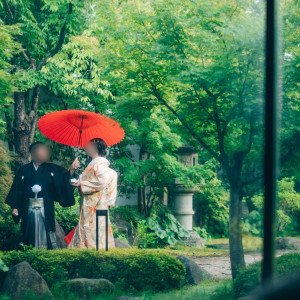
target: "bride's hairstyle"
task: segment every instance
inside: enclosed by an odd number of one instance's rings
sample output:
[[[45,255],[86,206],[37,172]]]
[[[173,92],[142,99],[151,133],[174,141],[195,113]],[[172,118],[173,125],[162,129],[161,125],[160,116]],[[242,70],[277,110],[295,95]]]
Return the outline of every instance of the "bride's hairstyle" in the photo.
[[[107,145],[104,140],[103,140],[99,138],[94,138],[96,139],[92,139],[90,142],[94,143],[98,151],[98,154],[101,156],[106,156],[107,154]]]

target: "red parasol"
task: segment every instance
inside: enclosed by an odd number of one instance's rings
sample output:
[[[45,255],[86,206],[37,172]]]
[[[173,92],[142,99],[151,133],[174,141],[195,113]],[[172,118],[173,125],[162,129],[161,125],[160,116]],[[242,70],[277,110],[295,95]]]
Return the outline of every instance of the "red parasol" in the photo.
[[[61,110],[63,111],[58,111],[47,114],[40,118],[38,125],[41,132],[50,139],[63,144],[76,147],[83,147],[90,140],[94,138],[100,138],[104,140],[109,147],[121,141],[124,137],[124,131],[117,122],[103,115],[87,111],[75,110]]]

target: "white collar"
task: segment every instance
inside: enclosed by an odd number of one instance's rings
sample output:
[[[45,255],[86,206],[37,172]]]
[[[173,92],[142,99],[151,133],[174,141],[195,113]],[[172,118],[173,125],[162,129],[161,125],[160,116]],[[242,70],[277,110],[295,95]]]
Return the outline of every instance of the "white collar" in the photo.
[[[33,160],[33,165],[36,171],[37,171],[38,168],[35,164]]]

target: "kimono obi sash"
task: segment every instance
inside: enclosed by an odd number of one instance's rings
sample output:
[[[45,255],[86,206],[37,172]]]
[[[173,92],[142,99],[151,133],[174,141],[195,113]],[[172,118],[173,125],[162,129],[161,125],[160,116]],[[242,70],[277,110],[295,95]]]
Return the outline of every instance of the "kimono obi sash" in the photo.
[[[29,198],[29,209],[39,209],[44,208],[44,199],[42,198]]]

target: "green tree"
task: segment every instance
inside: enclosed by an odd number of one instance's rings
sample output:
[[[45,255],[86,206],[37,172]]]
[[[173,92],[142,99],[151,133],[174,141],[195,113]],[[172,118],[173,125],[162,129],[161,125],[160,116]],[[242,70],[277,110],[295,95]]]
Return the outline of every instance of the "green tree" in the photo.
[[[91,35],[88,30],[79,35],[70,37],[68,42],[62,47],[61,51],[49,60],[47,65],[42,68],[41,73],[45,81],[50,82],[49,91],[55,97],[60,99],[64,109],[73,108],[79,108],[93,110],[96,112],[107,113],[107,99],[112,96],[109,90],[109,82],[102,79],[100,47],[100,42],[96,37]],[[53,103],[45,100],[45,105],[50,111],[54,109]]]
[[[165,112],[159,107],[151,107],[141,100],[138,106],[136,102],[134,107],[131,98],[127,101],[123,101],[116,107],[116,117],[122,121],[127,137],[123,142],[112,149],[111,154],[114,166],[119,170],[121,182],[119,189],[121,193],[127,194],[137,188],[137,192],[139,211],[149,217],[153,205],[157,203],[162,203],[167,191],[167,186],[173,183],[175,178],[189,186],[193,186],[203,178],[209,179],[213,177],[213,167],[209,163],[192,167],[187,167],[177,161],[176,151],[184,142],[178,134],[172,130],[173,121],[166,118]],[[139,148],[139,156],[137,161],[132,156],[130,149],[131,144]]]
[[[282,34],[283,53],[282,62],[282,92],[282,102],[283,106],[282,111],[281,149],[281,177],[294,177],[295,181],[295,189],[300,193],[300,174],[299,170],[300,150],[300,104],[299,81],[300,52],[299,45],[299,21],[300,9],[297,1],[291,0],[282,1],[282,25],[283,29]]]
[[[14,84],[15,89],[14,94],[14,106],[7,108],[6,119],[8,134],[14,138],[10,143],[14,148],[18,155],[17,165],[27,163],[29,158],[28,145],[33,142],[38,117],[37,113],[40,95],[40,87],[47,84],[41,75],[42,68],[47,64],[48,60],[59,52],[70,35],[82,32],[86,27],[85,4],[81,1],[75,0],[71,0],[67,2],[62,0],[37,0],[33,1],[23,0],[19,1],[11,0],[1,0],[0,18],[5,25],[12,26],[18,25],[19,30],[14,36],[15,41],[21,45],[21,51],[17,53],[9,60],[14,70],[17,80]]]
[[[229,210],[228,207],[229,198],[229,194],[228,190],[224,188],[222,181],[215,177],[211,181],[207,182],[201,187],[200,191],[195,194],[194,201],[195,218],[197,221],[197,226],[200,226],[201,228],[205,228],[208,233],[214,237],[228,237]]]
[[[296,223],[299,217],[300,209],[300,194],[295,191],[294,187],[295,185],[294,178],[284,178],[278,181],[278,197],[277,214],[277,218],[276,227],[277,235],[281,235],[285,233],[287,228],[292,222]],[[252,223],[251,230],[254,230],[254,233],[262,234],[262,228],[260,228],[256,225],[262,222],[263,204],[264,206],[263,197],[263,193],[259,193],[252,198],[252,200],[256,209],[249,217],[250,218],[249,223]]]
[[[15,89],[14,84],[16,78],[12,73],[13,67],[10,63],[11,58],[19,52],[20,48],[19,43],[15,42],[14,38],[14,34],[18,31],[18,26],[6,26],[0,18],[0,106],[1,114],[7,113],[4,108],[8,105],[13,101],[10,96]],[[0,131],[1,135],[4,133],[6,128],[4,120],[0,119]]]
[[[186,139],[192,141],[205,156],[216,159],[230,188],[229,212],[230,216],[229,230],[231,265],[234,278],[239,267],[245,265],[242,245],[241,202],[247,184],[260,179],[261,142],[263,69],[263,20],[259,4],[253,6],[244,1],[185,2],[175,1],[168,3],[164,1],[155,1],[144,3],[140,1],[128,1],[101,6],[101,13],[106,7],[105,20],[99,10],[99,22],[102,30],[97,33],[106,43],[103,53],[109,63],[107,70],[109,80],[113,86],[117,86],[117,96],[125,102],[130,97],[144,101],[145,105],[162,107],[169,117],[174,119],[175,129]]]

